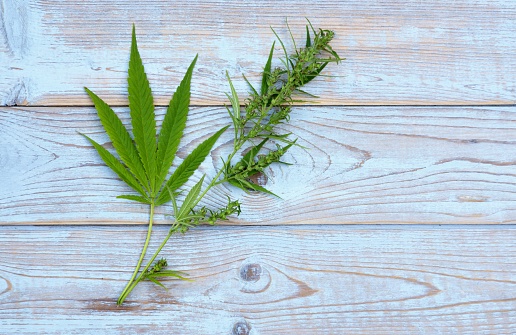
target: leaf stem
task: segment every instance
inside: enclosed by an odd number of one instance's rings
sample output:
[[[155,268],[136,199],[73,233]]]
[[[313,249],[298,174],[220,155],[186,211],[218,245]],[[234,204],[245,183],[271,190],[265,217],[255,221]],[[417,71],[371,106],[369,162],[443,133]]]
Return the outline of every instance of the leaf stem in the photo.
[[[227,180],[225,179],[219,180],[220,177],[226,169],[227,165],[231,164],[231,161],[236,154],[249,139],[248,135],[244,136],[244,137],[239,139],[238,143],[235,143],[232,153],[228,156],[226,161],[224,161],[224,165],[211,180],[210,184],[204,190],[197,199],[193,207],[195,207],[204,197],[209,191],[213,187],[217,185],[221,184]]]
[[[139,259],[134,271],[130,279],[126,285],[119,298],[116,305],[122,305],[123,301],[127,295],[135,286],[131,287],[141,267],[144,258],[146,254],[147,250],[149,244],[152,231],[154,211],[155,205],[154,200],[150,205],[150,209],[149,222],[146,239]]]
[[[143,278],[144,275],[159,254],[170,238],[173,234],[173,231],[169,231],[169,232],[156,251],[143,269],[138,277],[134,281],[137,271],[134,275],[131,282],[128,284],[120,296],[117,303],[119,305],[121,305],[127,297],[136,286]]]

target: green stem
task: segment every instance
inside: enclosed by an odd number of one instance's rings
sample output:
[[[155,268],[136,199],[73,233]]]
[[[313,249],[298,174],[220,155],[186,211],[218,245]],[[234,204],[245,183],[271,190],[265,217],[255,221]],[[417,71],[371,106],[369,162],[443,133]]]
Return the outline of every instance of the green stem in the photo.
[[[120,305],[123,303],[126,298],[136,286],[144,277],[143,277],[146,272],[157,257],[170,238],[172,236],[173,232],[169,232],[166,237],[160,245],[147,264],[144,268],[140,273],[140,274],[136,280],[131,281],[127,286],[125,290],[123,291],[118,300],[117,304]]]
[[[145,272],[146,272],[170,238],[173,234],[172,229],[166,237],[143,269],[138,277],[137,276],[146,253],[150,238],[154,209],[154,203],[151,203],[151,211],[149,223],[149,228],[146,241],[140,258],[131,278],[122,292],[117,302],[120,306],[131,292],[144,277]],[[195,203],[192,207],[194,207],[201,201],[211,188],[226,181],[224,180],[218,180],[225,170],[226,166],[223,166],[217,173],[208,185],[200,195]],[[232,159],[245,143],[250,139],[248,135],[240,138],[237,144],[235,140],[233,152],[229,155],[225,164],[230,164]],[[259,118],[258,123],[259,125],[265,116],[262,109],[262,114]],[[265,106],[269,111],[271,107]]]
[[[169,239],[174,232],[170,232],[163,241],[157,250],[153,255],[138,277],[136,277],[140,269],[149,244],[152,227],[152,223],[154,211],[154,203],[151,203],[151,212],[150,216],[148,234],[139,260],[131,278],[122,292],[117,302],[117,305],[121,305],[130,293],[143,278],[144,273],[149,268]],[[198,198],[197,201],[193,207],[195,207],[211,188],[219,184],[218,181],[219,178],[225,170],[225,166],[218,171],[218,172],[207,187]],[[243,145],[247,139],[235,146],[233,152],[228,157],[226,164],[230,164],[231,160],[237,152]]]
[[[151,202],[150,207],[150,213],[148,229],[146,238],[140,257],[133,273],[130,279],[126,285],[119,298],[116,305],[121,305],[123,301],[127,295],[132,289],[129,290],[133,283],[141,267],[144,258],[146,254],[147,250],[149,244],[152,231],[154,211],[155,206],[154,202]],[[124,297],[124,299],[121,298]]]
[[[204,197],[211,188],[216,185],[219,184],[218,181],[219,178],[225,170],[226,166],[223,166],[218,172],[211,181],[210,183],[197,199],[197,201],[193,207],[199,203]],[[236,153],[236,149],[233,153],[228,156],[228,160],[225,164],[230,164],[231,160]]]
[[[221,184],[227,180],[225,179],[219,180],[219,178],[226,169],[226,166],[223,166],[211,181],[207,188],[201,193],[193,207],[195,207],[203,198],[211,188],[217,185]],[[230,164],[232,159],[236,154],[242,147],[250,139],[249,135],[244,135],[238,139],[238,143],[235,138],[233,151],[228,157],[225,164]],[[265,117],[268,112],[272,107],[265,106],[262,110],[261,116],[258,119],[256,127],[260,125],[262,121]]]

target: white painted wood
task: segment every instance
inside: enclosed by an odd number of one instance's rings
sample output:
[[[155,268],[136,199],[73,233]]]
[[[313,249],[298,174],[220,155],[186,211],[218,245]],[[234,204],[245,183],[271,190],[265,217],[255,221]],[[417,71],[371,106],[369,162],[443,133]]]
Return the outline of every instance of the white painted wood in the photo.
[[[194,104],[219,105],[225,102],[224,92],[229,90],[224,76],[226,69],[234,79],[244,73],[256,83],[274,37],[268,26],[273,26],[281,37],[288,42],[285,18],[289,20],[292,30],[302,43],[306,16],[317,27],[336,30],[335,48],[346,60],[342,65],[329,67],[327,73],[333,77],[311,84],[308,89],[321,97],[324,104],[378,105],[391,104],[514,104],[516,100],[516,38],[516,2],[504,0],[375,1],[371,0],[331,1],[261,1],[257,2],[130,0],[65,1],[59,0],[3,0],[0,33],[0,103],[6,105],[21,104],[44,105],[92,105],[82,87],[87,86],[99,92],[111,103],[126,105],[126,72],[129,53],[131,24],[136,23],[143,59],[159,104],[164,105],[195,54],[201,54],[194,76]],[[243,80],[237,80],[237,91],[244,93],[247,89]]]
[[[28,103],[28,93],[27,88],[30,84],[32,80],[29,74],[24,71],[26,67],[24,63],[29,51],[29,45],[33,36],[34,31],[28,31],[30,26],[29,17],[30,13],[28,0],[23,0],[17,1],[8,0],[0,2],[0,66],[2,74],[0,88],[0,104],[5,105],[23,105]]]
[[[512,107],[367,107],[305,107],[293,109],[289,130],[299,136],[299,143],[308,149],[295,148],[284,158],[294,166],[274,166],[260,182],[283,199],[260,194],[239,192],[230,187],[220,188],[208,196],[206,205],[226,203],[226,192],[243,201],[243,212],[238,220],[229,223],[261,225],[290,224],[420,223],[429,224],[516,224],[516,109]],[[93,108],[2,108],[0,114],[0,222],[4,224],[81,224],[146,223],[147,207],[114,197],[131,191],[102,163],[96,152],[77,132],[84,132],[111,148]],[[202,140],[228,123],[229,118],[223,108],[193,108],[176,165]],[[232,147],[232,136],[229,130],[216,145],[211,155],[202,166],[202,172],[212,176]],[[167,206],[161,206],[155,219],[161,223],[166,222],[162,214],[171,212]],[[127,108],[116,108],[124,123],[129,124]],[[162,118],[163,108],[157,112]]]
[[[0,107],[0,334],[240,334],[251,335],[282,334],[516,335],[516,173],[516,39],[516,2],[504,0],[408,1],[260,1],[256,2],[124,0],[115,1],[1,0],[0,9],[0,105],[54,106],[16,108]],[[168,292],[146,282],[133,292],[124,307],[117,308],[114,302],[132,271],[145,237],[146,208],[114,197],[128,191],[104,165],[78,131],[85,132],[111,149],[93,109],[90,103],[82,87],[88,86],[112,104],[126,105],[126,76],[131,24],[136,23],[142,57],[158,104],[165,105],[196,52],[201,54],[193,77],[193,103],[204,107],[193,108],[178,162],[202,139],[229,122],[224,110],[227,69],[243,99],[247,88],[239,76],[243,73],[256,83],[274,36],[268,26],[273,26],[290,48],[285,17],[301,43],[306,16],[318,27],[336,30],[335,48],[346,60],[343,64],[326,68],[330,76],[311,83],[306,90],[321,96],[316,107],[295,108],[289,129],[307,149],[295,148],[286,159],[296,165],[274,167],[259,181],[281,196],[282,200],[223,187],[207,197],[206,205],[222,204],[228,191],[243,201],[243,214],[223,227],[199,228],[172,239],[163,252],[174,269],[186,271],[195,282],[165,281]],[[229,131],[201,168],[211,177],[232,144]],[[154,250],[166,232],[165,205],[157,210],[157,223],[149,250]],[[126,125],[129,121],[126,107],[116,109]],[[464,105],[460,107],[416,107],[412,105]],[[347,107],[343,105],[385,105],[381,107]]]
[[[175,268],[188,272],[194,282],[164,281],[168,291],[146,282],[137,288],[123,307],[116,307],[115,300],[131,272],[145,233],[145,227],[3,227],[0,233],[0,329],[3,334],[236,334],[235,324],[247,324],[251,331],[239,334],[430,334],[436,335],[461,334],[475,335],[513,334],[516,329],[516,230],[512,227],[465,226],[441,227],[401,226],[366,227],[352,226],[271,228],[261,227],[218,227],[198,229],[172,239],[163,254]],[[150,249],[155,249],[167,227],[158,227]]]

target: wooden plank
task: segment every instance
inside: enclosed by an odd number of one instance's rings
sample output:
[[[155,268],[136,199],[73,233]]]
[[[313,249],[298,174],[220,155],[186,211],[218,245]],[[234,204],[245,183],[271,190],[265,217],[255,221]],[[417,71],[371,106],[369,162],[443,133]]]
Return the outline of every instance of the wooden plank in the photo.
[[[323,227],[316,226],[271,228],[261,227],[220,227],[196,229],[172,239],[163,252],[175,269],[187,271],[194,282],[164,281],[168,292],[150,283],[141,284],[123,307],[116,307],[115,300],[131,272],[145,233],[144,227],[4,227],[0,232],[0,324],[3,334],[262,334],[470,334],[514,334],[516,330],[516,227],[460,226],[448,227],[396,226],[371,227],[345,226]],[[157,227],[156,237],[166,234],[166,227]],[[160,243],[157,239],[151,243],[151,251]],[[237,332],[238,326],[251,331]]]
[[[239,220],[229,223],[270,225],[281,224],[335,224],[350,223],[499,224],[516,223],[516,109],[512,107],[419,107],[304,107],[293,110],[290,127],[285,128],[299,136],[299,143],[309,149],[294,148],[285,160],[295,165],[272,167],[260,182],[283,199],[279,199],[261,194],[238,192],[228,187],[221,187],[207,197],[206,206],[225,203],[226,192],[243,201],[243,212]],[[147,219],[147,207],[114,198],[129,191],[101,161],[94,150],[77,132],[84,132],[110,148],[93,108],[78,108],[4,108],[0,110],[0,222],[4,224],[83,224],[144,223]],[[227,124],[229,118],[223,108],[195,108],[191,111],[185,137],[180,148],[177,164],[204,138]],[[232,147],[232,136],[229,131],[219,141],[211,155],[202,166],[202,172],[211,176]],[[166,222],[162,214],[171,211],[162,205],[156,218],[159,223]],[[117,111],[125,124],[129,123],[127,110],[120,107]],[[163,108],[157,112],[162,118]]]
[[[200,59],[193,78],[193,103],[202,105],[223,104],[228,87],[224,71],[236,78],[244,72],[253,82],[257,81],[274,37],[268,26],[273,26],[281,37],[288,42],[288,32],[284,25],[286,16],[301,43],[307,16],[316,27],[336,30],[335,50],[348,59],[344,64],[327,68],[331,77],[310,85],[309,90],[322,97],[322,104],[369,105],[402,104],[514,104],[516,93],[516,38],[516,2],[503,0],[413,1],[395,1],[354,0],[346,1],[324,0],[310,6],[304,1],[262,1],[251,3],[229,3],[225,1],[149,1],[133,0],[81,2],[54,0],[3,0],[0,30],[0,103],[6,105],[92,105],[82,87],[88,86],[107,98],[110,103],[126,105],[126,72],[132,22],[137,25],[141,51],[158,104],[165,105],[194,55],[200,52]],[[247,89],[243,80],[237,80],[237,91],[244,93]]]

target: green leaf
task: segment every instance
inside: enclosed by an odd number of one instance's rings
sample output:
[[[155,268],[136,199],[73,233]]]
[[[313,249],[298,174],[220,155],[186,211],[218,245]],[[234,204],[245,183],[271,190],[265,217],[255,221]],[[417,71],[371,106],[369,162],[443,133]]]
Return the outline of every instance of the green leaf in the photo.
[[[94,146],[102,160],[104,161],[106,165],[112,169],[125,183],[139,193],[145,198],[146,194],[142,187],[136,179],[126,168],[121,162],[108,151],[103,147],[99,144],[86,135],[80,134],[83,136]]]
[[[122,161],[130,170],[142,185],[147,185],[148,180],[138,154],[131,137],[119,118],[109,106],[100,98],[94,93],[87,88],[84,88],[94,103],[98,116],[116,151]]]
[[[175,191],[185,183],[209,154],[216,141],[229,126],[226,126],[204,141],[192,151],[178,167],[166,183],[166,187],[171,191],[169,192],[161,192],[156,205],[164,204],[170,200],[170,193]]]
[[[179,221],[183,220],[190,212],[195,206],[197,202],[197,199],[200,193],[205,176],[204,174],[203,177],[192,187],[187,195],[184,200],[179,210],[179,211],[176,215],[176,220]]]
[[[273,28],[271,26],[271,29],[280,43],[281,46],[284,52],[285,57],[284,61],[282,58],[282,62],[285,64],[287,72],[288,73],[290,74],[291,70],[290,68],[291,65],[293,70],[294,66],[292,62],[293,61],[290,61],[287,50],[283,42],[280,38],[279,36]],[[290,66],[289,67],[289,62],[290,64]]]
[[[166,186],[167,191],[172,202],[173,207],[173,211],[174,215],[176,215],[180,212],[179,211],[178,207],[177,202],[175,197],[180,193],[176,193],[172,192],[168,186]]]
[[[152,94],[137,46],[137,44],[134,25],[133,24],[131,51],[128,74],[128,82],[129,104],[134,137],[137,149],[148,178],[151,195],[155,192],[156,174],[156,124]]]
[[[130,200],[142,203],[149,204],[152,202],[147,198],[142,196],[130,195],[118,195],[117,198]]]
[[[268,84],[267,82],[269,77],[271,73],[271,67],[273,55],[275,44],[275,42],[273,42],[272,46],[269,53],[268,59],[264,68],[263,72],[261,90],[261,94],[264,95],[267,93],[268,89]]]
[[[294,48],[295,51],[297,55],[299,55],[299,51],[296,44],[295,39],[293,35],[287,20],[286,23],[287,29],[291,38]]]
[[[308,92],[305,91],[299,88],[296,88],[296,92],[306,95],[312,98],[319,98],[319,96],[317,96]]]
[[[288,62],[289,62],[291,67],[292,67],[293,70],[295,67],[294,61],[292,59],[288,58]]]
[[[231,102],[233,111],[232,111],[226,106],[227,111],[231,118],[234,126],[235,142],[239,132],[241,128],[240,105],[239,99],[230,77],[226,70],[226,76],[230,86],[231,92],[231,96],[226,93],[226,95]]]
[[[245,75],[242,75],[244,79],[251,89],[253,94],[258,95],[259,95],[255,88],[253,86]]]
[[[179,271],[169,270],[163,270],[148,276],[149,277],[155,278],[162,277],[174,277],[183,280],[188,281],[192,281],[194,280],[185,277],[187,274],[183,272]]]
[[[289,165],[292,165],[287,163],[278,161],[272,161],[269,163],[267,163],[261,166],[260,169],[261,170],[255,169],[249,171],[251,177],[254,174],[258,173],[263,171],[263,169],[276,162]],[[296,140],[295,140],[290,143],[282,148],[281,149],[283,152],[282,156],[295,144]]]
[[[227,71],[226,72],[226,76],[230,86],[231,92],[231,97],[227,94],[226,94],[230,101],[231,101],[233,109],[233,113],[232,117],[235,121],[240,119],[240,105],[238,96],[236,91]]]
[[[306,18],[306,19],[308,23],[307,28],[307,32],[308,30],[308,25],[309,25],[314,35],[314,38],[317,38],[317,33],[312,24],[308,18]]]
[[[241,162],[247,164],[245,165],[250,165],[254,160],[256,156],[265,143],[268,141],[268,138],[263,139],[258,145],[253,147],[242,157]]]
[[[312,74],[307,76],[303,82],[302,85],[304,85],[308,83],[318,76],[323,69],[325,68],[328,63],[329,62],[323,62],[314,72],[313,70]]]
[[[260,192],[272,195],[278,198],[282,198],[280,197],[274,193],[261,186],[254,183],[248,182],[246,182],[250,189]]]
[[[148,276],[145,278],[157,285],[168,291],[168,289],[160,282],[156,279],[150,276]]]
[[[166,178],[168,171],[171,167],[187,122],[187,115],[189,110],[191,81],[192,75],[198,56],[197,55],[191,63],[175,93],[173,95],[164,118],[158,140],[157,159],[157,179],[156,183],[158,190],[162,185]]]
[[[311,46],[311,41],[310,32],[307,24],[306,29],[306,34],[307,32],[306,41],[306,48],[312,47]]]
[[[261,186],[243,179],[233,179],[228,181],[231,184],[247,192],[251,191],[255,191],[264,193],[272,195],[276,197],[281,198],[280,197],[272,192]]]
[[[337,63],[340,62],[342,60],[338,54],[337,53],[337,52],[333,50],[333,49],[329,44],[324,50],[329,53],[333,56],[335,58],[330,60]]]
[[[306,18],[307,21],[314,35],[317,35],[317,33],[312,24],[308,18]]]

